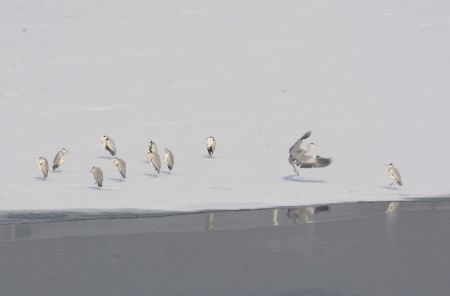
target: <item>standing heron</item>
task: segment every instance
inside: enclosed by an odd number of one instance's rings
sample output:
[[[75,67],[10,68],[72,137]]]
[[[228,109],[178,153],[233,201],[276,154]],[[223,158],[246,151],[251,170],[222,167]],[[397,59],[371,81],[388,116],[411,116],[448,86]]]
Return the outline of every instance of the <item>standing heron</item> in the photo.
[[[125,161],[121,159],[116,156],[113,156],[112,161],[114,166],[125,180],[126,177],[126,165]]]
[[[53,165],[52,168],[54,172],[56,168],[57,168],[63,164],[65,155],[70,152],[65,148],[62,148],[61,150],[57,152],[55,156],[53,161]]]
[[[320,156],[308,154],[311,148],[318,147],[313,143],[309,144],[306,150],[302,148],[302,145],[305,140],[310,137],[311,133],[312,132],[308,131],[290,147],[289,152],[289,156],[288,161],[292,166],[296,174],[299,175],[298,168],[315,168],[324,167],[328,166],[331,162],[331,158],[324,158]]]
[[[209,138],[208,136],[207,143],[207,150],[210,157],[212,157],[213,154],[215,150],[216,144],[215,138],[211,136]]]
[[[394,185],[395,184],[399,184],[397,185],[401,186],[403,185],[400,174],[397,168],[396,169],[392,163],[391,163],[387,165],[386,165],[388,173],[390,177],[394,182],[389,185],[390,186]]]
[[[104,134],[101,138],[103,148],[110,152],[111,156],[115,156],[116,155],[116,151],[115,142],[109,137],[105,135]]]
[[[148,153],[148,157],[149,161],[152,165],[154,168],[156,173],[159,175],[161,166],[161,160],[159,155],[156,151],[153,153]]]
[[[165,148],[165,152],[164,159],[167,166],[170,172],[173,168],[174,164],[174,157],[172,152],[167,148]]]
[[[93,166],[90,171],[90,172],[93,177],[95,181],[94,185],[95,184],[97,184],[99,188],[103,186],[103,173],[101,169],[97,167]]]
[[[38,168],[42,171],[43,175],[43,180],[47,180],[46,179],[48,175],[49,168],[47,159],[43,157],[39,157],[37,161]]]

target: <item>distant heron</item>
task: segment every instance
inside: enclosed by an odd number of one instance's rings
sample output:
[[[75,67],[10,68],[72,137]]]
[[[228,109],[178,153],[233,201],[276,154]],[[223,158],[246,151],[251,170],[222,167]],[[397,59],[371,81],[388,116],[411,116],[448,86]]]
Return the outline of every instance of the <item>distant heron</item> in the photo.
[[[65,148],[62,148],[61,150],[57,152],[55,156],[53,161],[53,165],[52,167],[53,171],[57,168],[63,164],[65,155],[70,152]]]
[[[396,169],[392,163],[391,163],[387,165],[386,165],[388,172],[388,173],[390,177],[394,182],[389,185],[391,186],[395,184],[399,184],[397,185],[401,186],[403,185],[400,174],[397,168]]]
[[[157,152],[151,153],[149,151],[148,156],[149,162],[151,163],[155,170],[158,175],[159,175],[161,166],[161,160],[159,154]]]
[[[103,173],[101,169],[97,167],[93,166],[90,171],[95,181],[95,184],[97,184],[99,188],[103,186]]]
[[[215,138],[211,136],[209,138],[208,136],[207,143],[207,150],[210,157],[212,157],[213,154],[215,150],[216,144]]]
[[[43,175],[43,180],[47,179],[49,168],[47,159],[43,157],[39,157],[37,161],[38,168],[42,171]]]
[[[173,168],[174,164],[174,157],[172,152],[167,148],[165,148],[165,152],[164,159],[167,166],[170,172]]]
[[[312,132],[308,131],[290,147],[289,152],[289,156],[288,161],[292,166],[296,174],[299,175],[298,168],[316,168],[328,166],[331,162],[331,158],[325,158],[315,155],[308,154],[311,148],[318,147],[313,143],[309,144],[306,150],[302,148],[302,145],[305,140],[310,137],[311,133]]]
[[[114,166],[125,180],[126,177],[126,165],[125,161],[121,159],[116,156],[113,156],[112,161]]]
[[[110,152],[111,156],[117,155],[116,154],[116,150],[115,143],[112,139],[105,135],[104,134],[101,138],[103,148]]]

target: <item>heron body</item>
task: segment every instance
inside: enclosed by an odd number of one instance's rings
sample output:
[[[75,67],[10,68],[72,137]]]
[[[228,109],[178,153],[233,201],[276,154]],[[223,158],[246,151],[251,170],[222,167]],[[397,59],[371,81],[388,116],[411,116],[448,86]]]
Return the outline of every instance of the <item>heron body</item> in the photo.
[[[299,175],[298,168],[316,168],[325,167],[331,164],[331,158],[326,158],[316,155],[309,154],[311,148],[318,147],[313,143],[309,144],[306,149],[302,149],[302,145],[305,140],[310,137],[311,133],[312,132],[308,131],[290,147],[289,152],[289,156],[288,161],[292,166],[296,174]]]
[[[114,166],[125,180],[126,177],[126,165],[125,161],[115,156],[112,159],[113,164]]]
[[[401,176],[397,168],[396,169],[392,163],[391,163],[387,165],[386,165],[390,178],[395,182],[391,184],[391,185],[395,183],[400,186],[404,185],[403,184],[401,178]]]
[[[157,147],[156,143],[151,140],[149,143],[148,148],[148,153],[153,153],[157,152]]]
[[[70,152],[65,148],[62,148],[61,150],[57,152],[55,156],[53,161],[53,165],[52,167],[53,171],[57,168],[63,164],[65,155]]]
[[[43,175],[43,179],[45,180],[48,176],[48,174],[49,168],[47,159],[43,157],[39,157],[37,161],[38,168],[42,171]]]
[[[109,137],[105,135],[103,135],[101,139],[102,140],[102,144],[104,148],[105,149],[110,152],[111,156],[115,156],[116,154],[116,149],[115,142]]]
[[[210,136],[209,138],[208,136],[207,143],[207,150],[210,157],[211,155],[211,158],[215,150],[216,146],[216,142],[214,137]]]
[[[158,175],[160,172],[161,164],[161,160],[159,154],[156,152],[152,153],[148,153],[148,158],[150,163],[151,163],[155,170]]]
[[[174,164],[174,158],[173,154],[169,149],[165,148],[165,152],[164,159],[167,166],[170,172],[173,168]]]
[[[90,171],[95,181],[95,184],[97,184],[99,188],[103,186],[103,173],[101,169],[97,167],[93,166]]]

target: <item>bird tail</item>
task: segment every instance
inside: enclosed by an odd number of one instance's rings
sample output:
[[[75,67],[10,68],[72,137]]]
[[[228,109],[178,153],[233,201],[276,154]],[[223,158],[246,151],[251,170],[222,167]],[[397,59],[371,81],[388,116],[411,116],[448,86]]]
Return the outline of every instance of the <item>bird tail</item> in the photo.
[[[172,170],[173,166],[169,165],[168,167],[170,171]]]
[[[401,180],[399,180],[398,183],[398,185],[402,186],[403,184]]]
[[[58,169],[58,165],[54,165],[53,164],[52,169],[54,172],[57,167]]]
[[[98,182],[98,187],[103,187],[103,186],[102,182]]]

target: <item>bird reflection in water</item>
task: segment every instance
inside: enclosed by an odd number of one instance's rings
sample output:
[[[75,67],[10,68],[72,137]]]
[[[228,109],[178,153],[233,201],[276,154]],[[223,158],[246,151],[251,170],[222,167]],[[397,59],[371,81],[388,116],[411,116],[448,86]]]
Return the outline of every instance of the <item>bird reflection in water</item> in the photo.
[[[392,214],[396,212],[398,210],[399,206],[400,203],[398,202],[390,202],[387,207],[385,212],[387,213],[385,214]]]
[[[205,229],[207,231],[213,230],[214,226],[214,214],[215,213],[211,212],[207,214],[207,225]]]
[[[313,223],[312,216],[315,215],[320,212],[327,212],[330,210],[328,205],[324,205],[326,206],[318,206],[300,207],[288,209],[287,214],[287,216],[291,219],[294,224],[307,223]]]

